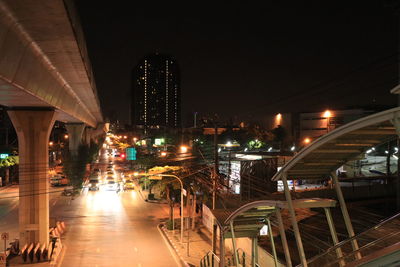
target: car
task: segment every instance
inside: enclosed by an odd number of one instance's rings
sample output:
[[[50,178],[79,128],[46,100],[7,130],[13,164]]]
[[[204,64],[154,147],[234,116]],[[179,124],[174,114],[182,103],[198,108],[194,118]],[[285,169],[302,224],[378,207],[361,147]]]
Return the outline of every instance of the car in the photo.
[[[100,184],[98,179],[90,179],[88,185],[88,190],[97,190],[95,191],[99,190],[99,184]]]
[[[107,175],[106,178],[106,180],[115,180],[115,176],[113,175]]]
[[[132,180],[126,180],[124,184],[124,190],[134,189],[134,184]]]
[[[53,176],[55,177],[51,177],[50,180],[50,185],[53,186],[60,186],[61,184],[61,179],[57,176]]]
[[[107,190],[116,191],[119,189],[119,184],[114,181],[108,181],[105,186],[106,191]]]
[[[57,173],[56,175],[50,178],[50,185],[53,186],[63,186],[68,184],[68,179],[61,173]]]

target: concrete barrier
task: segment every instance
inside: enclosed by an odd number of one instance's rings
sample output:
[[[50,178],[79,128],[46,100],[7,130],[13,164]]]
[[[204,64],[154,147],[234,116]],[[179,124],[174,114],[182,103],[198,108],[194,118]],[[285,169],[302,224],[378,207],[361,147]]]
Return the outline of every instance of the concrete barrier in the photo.
[[[42,260],[47,260],[47,253],[46,244],[42,244],[42,246],[40,248],[41,255],[40,255]]]
[[[26,244],[22,247],[21,252],[21,256],[24,262],[28,261],[27,260],[27,251],[28,245]]]
[[[33,262],[34,257],[33,252],[34,248],[34,244],[32,242],[27,249],[27,255],[31,263],[32,262]]]
[[[61,226],[60,222],[57,222],[56,224],[56,228],[60,235],[62,235],[64,232],[63,228]]]
[[[33,250],[33,256],[36,257],[37,261],[39,262],[41,257],[40,244],[41,243],[37,243]]]
[[[61,221],[60,224],[64,232],[66,229],[66,225],[64,221]]]

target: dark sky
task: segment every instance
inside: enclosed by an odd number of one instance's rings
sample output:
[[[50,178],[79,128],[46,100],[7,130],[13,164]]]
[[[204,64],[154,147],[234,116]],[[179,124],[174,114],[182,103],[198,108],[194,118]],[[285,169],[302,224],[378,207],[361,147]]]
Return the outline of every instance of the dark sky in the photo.
[[[80,0],[78,4],[104,115],[116,114],[120,120],[127,121],[129,117],[129,95],[131,87],[131,70],[145,54],[157,51],[173,56],[181,67],[182,114],[185,121],[190,124],[191,113],[197,111],[201,114],[217,113],[222,117],[232,117],[241,119],[262,118],[267,113],[307,111],[316,111],[327,108],[343,108],[348,106],[374,104],[396,104],[396,98],[388,93],[398,82],[399,19],[394,9],[384,1],[223,1],[188,1],[87,1]]]

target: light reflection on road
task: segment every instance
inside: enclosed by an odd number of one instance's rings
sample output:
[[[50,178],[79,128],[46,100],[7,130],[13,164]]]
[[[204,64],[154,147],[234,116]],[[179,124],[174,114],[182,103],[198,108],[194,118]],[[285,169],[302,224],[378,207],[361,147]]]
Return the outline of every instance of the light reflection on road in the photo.
[[[86,212],[90,213],[102,211],[108,213],[119,213],[123,212],[123,209],[119,193],[117,193],[114,191],[99,190],[98,192],[86,192],[85,202]],[[121,215],[123,214],[118,214]]]

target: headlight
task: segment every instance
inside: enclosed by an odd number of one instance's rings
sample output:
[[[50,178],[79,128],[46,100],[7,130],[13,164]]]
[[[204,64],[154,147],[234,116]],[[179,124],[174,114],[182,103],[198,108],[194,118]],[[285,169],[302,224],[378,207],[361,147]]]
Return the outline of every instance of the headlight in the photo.
[[[89,183],[88,186],[91,187],[92,185],[93,184]]]

